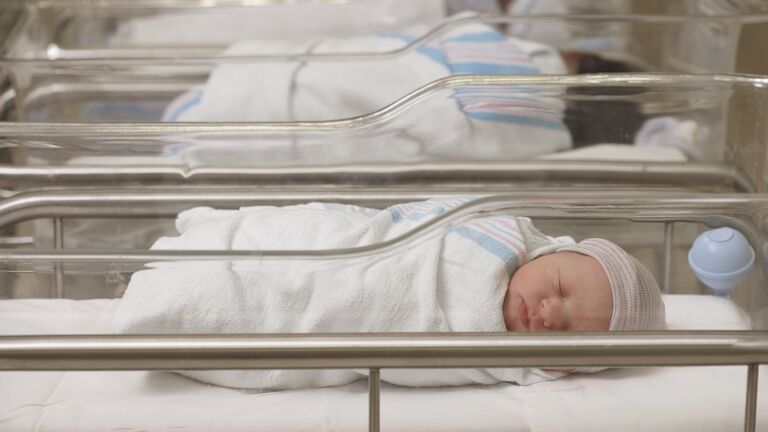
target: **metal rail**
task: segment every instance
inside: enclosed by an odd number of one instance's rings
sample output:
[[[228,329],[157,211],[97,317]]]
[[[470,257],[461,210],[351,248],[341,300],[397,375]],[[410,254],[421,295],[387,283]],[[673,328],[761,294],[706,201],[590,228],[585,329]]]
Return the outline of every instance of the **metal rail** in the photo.
[[[55,336],[0,336],[0,370],[148,370],[199,369],[396,368],[537,367],[720,365],[768,364],[768,331],[664,331],[649,333],[488,333],[333,334],[199,335],[95,335]]]
[[[716,332],[686,332],[635,333],[634,334],[582,333],[521,334],[517,333],[401,334],[226,335],[154,336],[0,336],[0,370],[137,370],[158,369],[369,368],[369,431],[378,432],[380,425],[380,368],[523,367],[632,366],[715,365],[748,365],[748,371],[744,431],[754,432],[756,424],[758,380],[758,364],[768,364],[768,331]]]
[[[65,298],[64,273],[63,263],[57,262],[54,266],[54,294],[50,297],[57,298]],[[63,218],[57,217],[53,219],[54,249],[57,250],[64,250],[64,231]]]
[[[406,166],[395,164],[360,164],[344,166],[316,166],[273,168],[269,167],[207,167],[193,168],[178,166],[119,167],[115,166],[91,167],[58,166],[46,167],[0,167],[0,186],[16,189],[27,187],[48,187],[133,184],[139,183],[166,186],[170,184],[192,185],[196,184],[268,186],[324,185],[329,183],[349,186],[386,184],[390,186],[404,186],[429,182],[445,185],[462,185],[476,192],[499,184],[508,188],[516,183],[557,182],[596,184],[610,182],[617,185],[658,185],[695,188],[711,187],[732,189],[736,192],[756,192],[757,188],[745,173],[732,166],[713,164],[640,163],[606,163],[582,161],[574,162],[564,161],[454,162],[438,162],[410,164]]]
[[[370,368],[368,378],[369,386],[369,432],[379,432],[380,428],[380,370],[377,368]]]
[[[344,192],[329,191],[325,193],[272,191],[233,191],[229,189],[204,188],[196,189],[149,189],[136,187],[113,189],[67,190],[21,193],[0,202],[0,227],[32,219],[47,217],[174,217],[181,211],[194,206],[204,205],[223,208],[236,208],[246,205],[285,205],[303,202],[336,200],[351,204],[380,206],[412,199],[434,197],[419,187],[415,186],[395,191],[361,189]],[[474,199],[462,207],[468,210],[487,211],[498,209],[513,209],[525,212],[529,216],[579,217],[586,215],[591,218],[627,218],[631,220],[669,221],[685,217],[703,220],[714,213],[741,214],[768,206],[768,197],[751,194],[710,194],[674,193],[664,194],[626,191],[610,192],[579,191],[578,195],[567,191],[520,191],[513,194],[488,196]],[[439,196],[458,196],[461,189],[446,189]]]
[[[757,402],[758,392],[758,364],[748,364],[747,391],[745,407],[745,432],[754,432],[756,427]]]
[[[662,293],[670,293],[672,276],[672,252],[674,244],[674,224],[667,221],[664,225],[665,229],[664,240],[664,250],[663,273],[663,278],[661,286]]]

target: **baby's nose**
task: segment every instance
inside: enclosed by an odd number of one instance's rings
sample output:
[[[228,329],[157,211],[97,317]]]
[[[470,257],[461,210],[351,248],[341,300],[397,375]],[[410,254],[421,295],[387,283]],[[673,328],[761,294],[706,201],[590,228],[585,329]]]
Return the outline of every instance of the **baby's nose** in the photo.
[[[540,313],[543,325],[548,330],[563,330],[562,304],[560,301],[553,299],[545,299],[541,302],[540,309]]]

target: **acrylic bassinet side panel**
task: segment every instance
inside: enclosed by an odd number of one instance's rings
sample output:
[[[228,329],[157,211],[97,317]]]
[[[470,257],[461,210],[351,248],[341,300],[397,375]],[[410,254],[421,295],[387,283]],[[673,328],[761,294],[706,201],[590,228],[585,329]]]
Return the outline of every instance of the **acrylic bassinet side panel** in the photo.
[[[378,56],[386,65],[411,52],[427,51],[440,43],[435,41],[469,26],[480,27],[532,41],[559,53],[570,68],[540,68],[543,74],[656,71],[684,73],[732,73],[739,31],[744,22],[768,18],[765,12],[747,5],[724,10],[699,10],[684,1],[686,8],[657,6],[644,15],[627,15],[628,6],[595,13],[595,7],[574,2],[554,15],[520,14],[444,17],[434,1],[398,9],[398,0],[390,4],[379,4],[371,1],[243,5],[227,4],[202,8],[191,2],[131,5],[119,2],[73,3],[30,2],[25,8],[19,31],[8,39],[4,61],[11,73],[21,119],[32,121],[140,121],[159,120],[157,106],[190,89],[190,75],[197,74],[196,83],[201,85],[215,60],[234,56],[227,48],[238,42],[251,41],[250,56],[284,54],[290,63],[302,62],[313,63],[313,53],[301,44],[294,46],[273,41],[318,39],[344,41],[388,39],[388,44],[354,48],[364,62]],[[323,19],[304,19],[316,8],[322,16],[338,16],[338,10],[360,18],[344,20],[344,25],[323,25]],[[267,17],[274,12],[278,16],[261,27],[237,22],[247,16]],[[165,32],[168,27],[192,29],[193,37],[180,36],[180,32]],[[694,46],[707,46],[705,53],[690,48],[691,40],[708,41]],[[147,61],[168,66],[161,72],[146,67]],[[136,100],[143,84],[147,103],[145,107]],[[201,19],[211,31],[197,32]],[[180,61],[199,64],[183,68],[175,67]],[[217,37],[215,28],[221,28],[225,35]],[[141,37],[146,31],[157,38]],[[274,25],[291,16],[285,25]],[[248,34],[257,27],[262,33]],[[292,9],[303,11],[298,18]],[[719,55],[711,55],[715,46]],[[106,110],[106,116],[95,114]]]
[[[128,171],[135,166],[134,180],[153,174],[155,182],[226,181],[231,184],[257,180],[275,183],[278,170],[290,169],[291,183],[324,180],[342,184],[371,181],[392,184],[442,180],[474,184],[484,181],[564,186],[612,181],[617,186],[643,183],[706,190],[760,190],[762,181],[761,167],[754,165],[765,141],[763,123],[746,121],[744,115],[759,115],[765,108],[765,91],[759,79],[733,76],[702,78],[698,76],[630,75],[617,76],[559,77],[470,76],[445,78],[417,89],[379,109],[353,118],[311,122],[199,123],[77,124],[1,124],[12,158],[30,167],[58,166],[60,175],[81,170],[94,173],[118,163],[127,176],[102,176],[100,182],[132,181]],[[475,180],[467,183],[470,170],[479,173]],[[547,175],[530,176],[533,171],[545,171]]]
[[[735,87],[727,105],[727,126],[724,132],[726,145],[725,152],[721,156],[730,164],[737,167],[749,177],[754,180],[759,192],[765,192],[768,180],[766,164],[768,157],[768,146],[764,143],[768,142],[768,124],[765,120],[768,115],[768,93],[764,83],[752,90],[739,86]]]
[[[702,195],[687,199],[668,199],[639,194],[632,198],[613,196],[621,205],[605,204],[606,193],[579,194],[578,204],[562,195],[551,192],[534,194],[512,194],[510,203],[499,214],[531,216],[537,228],[550,235],[567,235],[575,238],[602,237],[615,241],[647,266],[666,293],[712,295],[711,291],[699,283],[688,266],[687,253],[696,237],[708,229],[724,226],[734,227],[746,235],[757,254],[756,262],[749,277],[731,291],[731,297],[750,318],[754,329],[766,328],[765,316],[768,300],[763,289],[765,262],[761,245],[765,243],[762,225],[764,206],[758,198],[741,198],[737,195]],[[172,224],[177,211],[163,211],[172,195],[165,194],[163,202],[150,200],[127,203],[135,217],[144,217],[129,223],[114,194],[111,206],[101,209],[93,207],[95,218],[83,219],[88,210],[80,198],[80,209],[54,205],[39,207],[43,212],[37,217],[33,208],[26,209],[19,220],[38,219],[43,215],[59,216],[63,223],[47,225],[36,224],[40,241],[32,250],[28,244],[15,249],[5,248],[3,270],[11,282],[4,291],[5,298],[52,297],[63,294],[67,299],[110,298],[121,295],[134,272],[144,268],[144,263],[178,259],[184,260],[184,253],[166,256],[169,251],[145,255],[148,244],[137,240],[147,228],[156,234],[146,237],[178,235]],[[326,262],[300,260],[299,273],[311,272],[319,264],[318,271],[344,267],[360,260],[381,260],[380,256],[411,248],[409,241],[404,239],[380,250],[375,248],[360,256],[335,259]],[[247,203],[242,193],[227,204],[220,195],[178,202],[181,209],[204,205],[220,208],[237,208],[244,205],[289,204],[294,202],[255,196]],[[260,258],[253,265],[279,269],[281,259],[276,257],[262,263]],[[480,203],[499,205],[497,198],[483,198]],[[146,219],[150,214],[166,216],[162,219]],[[245,251],[242,260],[248,260],[253,251]],[[45,243],[54,238],[53,249]],[[545,195],[549,204],[539,204]],[[5,216],[5,223],[12,224],[13,220]],[[144,227],[141,232],[135,229],[137,224]],[[50,253],[61,254],[61,261]],[[469,217],[480,218],[481,212]],[[195,259],[196,251],[187,258]]]
[[[526,429],[532,424],[556,428],[576,424],[591,430],[609,430],[628,418],[653,430],[674,430],[685,427],[716,431],[738,429],[743,425],[745,368],[708,366],[667,368],[639,367],[614,369],[593,375],[575,374],[561,379],[525,387],[515,386],[452,387],[435,389],[382,386],[382,424],[411,430],[417,420],[426,427],[445,428],[445,423],[479,425],[464,414],[483,415],[483,426],[509,428],[509,410],[525,405],[519,424]],[[53,427],[63,422],[72,430],[78,430],[84,417],[71,415],[83,404],[104,408],[87,412],[88,423],[116,427],[148,427],[160,423],[186,426],[193,431],[200,426],[200,416],[186,417],[189,407],[207,405],[204,429],[219,429],[217,418],[227,417],[229,427],[255,421],[282,427],[311,427],[331,419],[347,426],[364,424],[367,392],[364,382],[323,389],[257,393],[210,386],[168,371],[99,372],[68,372],[58,377],[55,395],[61,402],[48,409],[42,422]],[[756,248],[767,241],[759,226],[768,204],[758,197],[690,195],[672,199],[651,195],[615,196],[611,199],[604,193],[576,198],[552,193],[479,199],[468,214],[450,214],[443,229],[489,216],[512,214],[532,216],[538,228],[554,235],[603,236],[622,244],[657,273],[667,250],[683,247],[695,233],[715,226],[731,225],[743,231]],[[740,311],[749,311],[753,329],[765,329],[753,313],[765,307],[764,277],[751,275],[729,299],[708,295],[698,286],[683,287],[688,294],[675,293],[667,297],[670,330],[731,330],[735,333],[699,335],[677,332],[667,350],[690,348],[675,360],[700,361],[720,349],[742,347],[739,360],[759,346],[753,339],[741,341],[748,325]],[[174,340],[177,348],[195,342],[180,358],[173,350],[147,355],[169,339],[154,339],[146,351],[119,359],[114,351],[126,338],[86,336],[88,355],[82,356],[82,346],[68,351],[66,357],[49,356],[32,363],[48,362],[49,368],[93,360],[95,350],[115,361],[90,363],[89,368],[171,368],[167,362],[182,361],[188,367],[225,365],[243,367],[243,358],[267,362],[269,356],[224,354],[246,347],[235,342],[242,334],[223,342],[185,337]],[[36,342],[39,349],[60,334],[99,332],[118,300],[108,299],[120,293],[103,289],[98,300],[77,301],[21,298],[1,300],[0,330],[47,336]],[[154,261],[151,268],[171,270],[176,263],[181,273],[197,266],[192,262],[181,263],[182,257],[148,257],[137,260],[132,251],[92,253],[87,251],[71,251],[64,263],[66,297],[77,296],[78,283],[99,275],[107,282],[122,272],[127,276],[143,267],[141,262]],[[241,270],[282,272],[282,278],[295,277],[294,271],[285,275],[288,261],[301,265],[293,270],[330,275],[369,260],[378,263],[418,247],[428,236],[350,256],[325,259],[259,255],[237,258],[224,265],[239,265]],[[24,386],[25,392],[1,393],[0,404],[16,411],[15,424],[35,417],[35,389],[51,382],[43,372],[2,372],[0,382]],[[38,271],[55,279],[57,257],[42,249],[37,257],[22,249],[15,256],[4,249],[3,270]],[[317,352],[323,341],[314,340],[313,354],[292,352],[288,361],[292,366],[312,358],[327,366],[351,359],[337,352],[354,353],[354,346],[336,352],[329,364]],[[639,342],[637,348],[611,358],[632,362],[632,353],[644,352],[643,361],[661,360],[664,344],[653,349]],[[411,334],[397,346],[369,359],[379,359],[403,352],[404,346],[422,336]],[[510,342],[502,335],[484,360],[516,358],[512,355],[499,355],[500,345]],[[423,415],[445,409],[447,404],[465,407],[455,416]],[[458,360],[455,341],[447,357],[435,360],[444,366]],[[547,357],[540,348],[554,339],[545,337],[538,342],[538,358],[568,359],[559,355]],[[207,343],[219,343],[216,354],[196,356]],[[424,365],[423,345],[408,360]],[[278,349],[296,346],[302,335],[284,340]],[[259,335],[248,338],[249,347],[270,342]],[[116,404],[122,407],[113,417],[99,415]],[[544,415],[552,404],[566,407],[554,415]],[[17,339],[14,362],[27,345]],[[764,272],[765,258],[761,255],[753,272]],[[607,350],[617,348],[606,340],[592,341]],[[677,256],[670,259],[675,271],[684,271]],[[466,405],[479,398],[484,406],[467,410]],[[226,322],[233,317],[213,315],[206,318]],[[618,335],[629,337],[622,346],[631,348],[635,335]],[[674,239],[667,240],[668,223],[673,224]],[[569,335],[563,342],[571,346],[579,335]],[[504,407],[498,414],[488,415],[489,407]],[[758,410],[758,425],[764,424],[766,414]],[[742,301],[741,294],[753,290],[754,296]],[[130,339],[133,349],[147,341]],[[594,344],[581,352],[594,356]],[[284,410],[293,410],[294,415],[274,416]],[[349,414],[351,406],[360,406],[360,412]],[[372,340],[363,345],[369,348],[381,340]],[[465,342],[479,344],[480,336]],[[342,338],[338,342],[361,346]],[[351,312],[339,314],[342,322]],[[466,351],[478,355],[479,347]],[[702,406],[713,406],[701,415]],[[658,336],[652,343],[666,343]],[[701,357],[692,353],[703,348]],[[294,414],[300,404],[302,415]],[[606,416],[606,405],[613,407]]]

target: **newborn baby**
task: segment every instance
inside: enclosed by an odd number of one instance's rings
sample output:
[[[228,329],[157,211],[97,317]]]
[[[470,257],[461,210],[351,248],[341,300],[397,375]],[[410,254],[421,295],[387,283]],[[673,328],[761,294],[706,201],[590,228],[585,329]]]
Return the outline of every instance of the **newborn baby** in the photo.
[[[664,328],[664,309],[659,288],[654,278],[643,265],[612,242],[602,239],[587,239],[573,246],[565,247],[552,254],[542,256],[519,268],[511,277],[503,306],[504,320],[508,331],[556,331],[659,330]]]
[[[449,76],[483,74],[523,75],[567,73],[557,51],[548,46],[509,37],[491,26],[478,23],[465,23],[396,56],[364,57],[354,60],[223,62],[212,71],[205,85],[193,88],[171,102],[163,116],[164,120],[189,122],[324,121],[353,118],[376,112],[423,87]],[[439,90],[434,84],[429,94],[386,115],[384,121],[374,120],[362,135],[356,128],[328,137],[305,134],[241,140],[222,139],[215,142],[173,144],[166,149],[166,156],[192,166],[222,165],[251,167],[266,163],[271,166],[320,165],[359,162],[395,162],[518,159],[553,153],[571,148],[571,138],[563,119],[564,106],[557,90],[514,86],[463,85]],[[385,52],[401,49],[429,29],[420,26],[404,33],[338,38],[305,39],[300,44],[281,41],[243,40],[230,47],[225,54],[231,56],[293,52],[311,54]]]
[[[381,210],[341,204],[315,203],[281,207],[259,206],[226,211],[200,207],[181,212],[176,223],[180,236],[159,238],[153,250],[328,250],[367,247],[368,252],[323,259],[284,258],[272,259],[253,258],[230,261],[156,263],[134,274],[113,319],[114,330],[123,333],[231,333],[452,332],[650,330],[664,328],[663,304],[656,283],[645,268],[615,244],[594,238],[577,244],[569,237],[552,237],[539,232],[528,218],[490,212],[460,213],[473,206],[469,198],[459,197],[393,205]],[[231,387],[280,389],[341,385],[362,378],[368,370],[248,370],[244,371],[181,371],[186,375],[208,383]],[[510,382],[528,384],[561,376],[560,372],[518,368],[382,370],[382,380],[399,385],[432,386]]]

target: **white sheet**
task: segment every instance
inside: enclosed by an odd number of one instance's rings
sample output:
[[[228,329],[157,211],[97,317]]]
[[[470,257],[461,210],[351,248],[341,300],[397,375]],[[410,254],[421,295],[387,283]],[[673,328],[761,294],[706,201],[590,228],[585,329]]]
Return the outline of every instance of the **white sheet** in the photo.
[[[683,431],[720,432],[742,430],[746,373],[744,367],[695,367],[686,368],[639,368],[607,371],[587,376],[577,375],[529,386],[504,385],[422,389],[382,386],[382,430],[387,431],[603,431]],[[107,430],[188,431],[226,430],[231,431],[328,431],[367,430],[367,390],[364,382],[328,389],[251,393],[205,385],[169,372],[0,372],[0,431],[103,431]],[[68,301],[64,300],[0,300],[0,334],[50,334],[98,332],[119,300]],[[669,329],[697,328],[747,329],[743,314],[729,301],[716,296],[666,296]],[[768,429],[768,410],[759,402],[758,430]],[[760,392],[764,399],[768,391],[767,368],[761,368]]]

